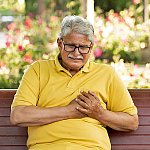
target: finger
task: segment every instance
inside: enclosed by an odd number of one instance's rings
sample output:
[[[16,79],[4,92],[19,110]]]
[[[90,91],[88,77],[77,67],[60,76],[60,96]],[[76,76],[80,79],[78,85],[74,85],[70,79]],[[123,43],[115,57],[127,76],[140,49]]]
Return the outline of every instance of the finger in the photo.
[[[86,97],[91,101],[93,100],[94,96],[89,93],[90,92],[80,91],[82,92],[80,93]]]
[[[100,101],[98,97],[94,92],[90,91],[87,92],[94,97],[97,101]]]
[[[78,95],[77,98],[83,101],[87,104],[90,105],[91,103],[90,99],[83,95]]]
[[[81,106],[82,106],[82,107],[87,109],[88,107],[88,105],[84,102],[79,99],[74,100]]]
[[[79,107],[75,108],[82,113],[87,114],[88,113],[87,109],[81,108]]]
[[[89,98],[89,94],[84,91],[80,91],[81,94],[88,98]]]
[[[88,93],[87,93],[83,91],[83,92],[80,93],[85,96],[92,102],[93,102],[95,98],[91,93],[90,94],[88,90]]]

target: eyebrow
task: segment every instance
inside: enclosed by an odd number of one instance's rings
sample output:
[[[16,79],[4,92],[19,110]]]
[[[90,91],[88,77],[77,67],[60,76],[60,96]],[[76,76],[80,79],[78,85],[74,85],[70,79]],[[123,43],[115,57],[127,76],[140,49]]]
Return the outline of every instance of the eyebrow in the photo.
[[[85,44],[87,45],[83,44],[84,45],[80,44],[70,43],[65,42],[63,43],[71,46],[82,46],[89,47],[91,45],[89,45]]]

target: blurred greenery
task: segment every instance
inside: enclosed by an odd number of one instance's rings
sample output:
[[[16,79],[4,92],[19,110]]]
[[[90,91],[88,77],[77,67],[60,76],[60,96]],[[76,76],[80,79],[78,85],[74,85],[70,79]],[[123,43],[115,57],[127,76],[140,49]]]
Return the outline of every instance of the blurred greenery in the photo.
[[[80,0],[73,1],[71,0],[45,0],[45,8],[47,13],[45,14],[51,15],[55,15],[61,17],[59,16],[63,16],[71,14],[79,15],[81,13],[80,10]],[[38,7],[38,3],[37,0],[25,0],[26,8],[26,14],[31,14],[32,12],[32,15],[36,15]]]
[[[24,15],[24,11],[25,13],[24,8],[24,4],[19,3],[18,0],[0,0],[0,16],[6,15],[4,16],[11,15],[15,15],[13,16],[18,15]]]
[[[37,0],[25,0],[26,4],[25,8],[23,4],[19,9],[18,5],[17,0],[12,0],[4,1],[0,0],[0,15],[18,15],[21,17],[14,17],[14,21],[6,23],[3,27],[3,31],[6,37],[6,42],[4,47],[0,48],[0,88],[17,88],[19,84],[25,69],[32,63],[37,60],[42,59],[47,59],[54,58],[57,52],[58,52],[56,40],[60,29],[60,23],[62,19],[65,15],[81,15],[80,8],[80,0],[73,1],[71,0],[45,0],[45,12],[46,10],[45,17],[41,18],[42,17],[36,15],[38,7]],[[141,63],[141,49],[147,48],[149,43],[150,23],[148,22],[143,23],[143,5],[141,0],[135,2],[126,0],[126,4],[124,0],[120,1],[118,0],[114,1],[110,0],[103,1],[95,0],[95,43],[93,51],[93,60],[100,63],[114,63],[113,66],[121,65],[125,67],[126,63],[132,64],[137,63]],[[149,87],[149,83],[143,86],[147,81],[150,82],[143,74],[144,73],[138,75],[131,71],[127,73],[126,69],[124,69],[122,75],[126,74],[131,79],[132,77],[132,82],[129,83],[130,87],[134,88],[141,87]],[[138,83],[136,78],[134,77],[138,77]]]
[[[10,23],[4,31],[6,34],[6,47],[2,48],[0,48],[0,88],[17,88],[21,79],[25,69],[27,68],[29,64],[33,63],[36,60],[43,59],[47,59],[54,58],[57,52],[56,41],[57,37],[60,27],[60,21],[58,17],[54,16],[49,16],[48,20],[47,22],[41,19],[42,18],[32,19],[28,17],[22,20],[16,18],[14,22]]]
[[[129,7],[132,3],[132,1],[130,0],[97,0],[93,1],[95,2],[95,7],[101,7],[99,8],[103,9],[104,12],[107,12],[112,9],[116,12],[120,12],[122,10],[126,8],[130,8]]]

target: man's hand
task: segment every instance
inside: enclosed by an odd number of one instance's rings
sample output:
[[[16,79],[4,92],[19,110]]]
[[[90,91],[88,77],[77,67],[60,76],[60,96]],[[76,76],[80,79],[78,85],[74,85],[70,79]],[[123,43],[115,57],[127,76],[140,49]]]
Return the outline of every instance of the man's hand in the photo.
[[[123,131],[129,131],[136,130],[138,126],[138,116],[136,115],[129,115],[128,113],[122,112],[113,112],[105,109],[101,106],[99,98],[98,98],[94,92],[88,91],[90,92],[81,92],[81,94],[77,97],[76,101],[79,105],[83,107],[84,108],[79,107],[75,108],[82,113],[86,114],[86,115],[99,121],[107,126],[108,126],[116,130]]]
[[[77,103],[75,99],[73,100],[66,106],[68,111],[67,111],[70,119],[71,117],[71,119],[78,118],[82,118],[88,116],[86,114],[81,112],[76,109],[77,108],[85,109]]]
[[[92,118],[97,119],[99,118],[96,118],[100,115],[102,115],[104,113],[105,109],[101,106],[99,98],[97,97],[95,93],[90,91],[86,92],[83,91],[78,97],[77,96],[76,102],[81,106],[83,107],[77,107],[77,110],[80,111],[80,112],[85,114]]]

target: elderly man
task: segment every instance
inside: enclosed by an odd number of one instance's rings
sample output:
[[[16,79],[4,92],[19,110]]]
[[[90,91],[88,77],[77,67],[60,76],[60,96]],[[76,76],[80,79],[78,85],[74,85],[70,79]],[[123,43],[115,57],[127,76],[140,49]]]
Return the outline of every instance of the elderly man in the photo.
[[[135,130],[138,126],[138,121],[137,110],[126,88],[112,67],[108,65],[94,63],[89,61],[90,56],[94,42],[94,30],[92,25],[87,20],[77,16],[68,16],[63,19],[61,27],[61,32],[59,37],[57,40],[58,47],[60,52],[59,53],[55,60],[41,60],[32,64],[25,73],[13,101],[11,115],[11,122],[16,125],[23,126],[28,126],[28,141],[27,143],[29,150],[107,150],[111,149],[109,138],[105,127],[107,126],[116,130],[125,131]]]

